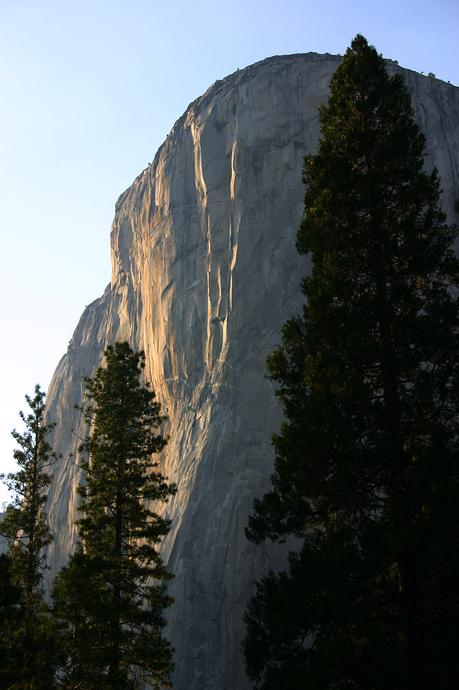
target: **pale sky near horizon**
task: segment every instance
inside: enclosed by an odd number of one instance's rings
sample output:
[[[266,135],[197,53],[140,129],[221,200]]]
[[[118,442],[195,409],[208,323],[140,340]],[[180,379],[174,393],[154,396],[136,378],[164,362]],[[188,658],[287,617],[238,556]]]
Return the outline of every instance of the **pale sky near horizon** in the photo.
[[[0,311],[3,329],[0,345],[0,472],[11,471],[13,442],[9,431],[20,423],[16,412],[25,408],[24,393],[31,394],[37,381],[45,390],[86,305],[101,295],[110,278],[109,234],[116,199],[150,161],[174,123],[190,103],[219,78],[271,55],[314,51],[342,54],[357,33],[362,33],[386,57],[395,59],[404,66],[459,85],[459,2],[455,0],[388,0],[384,2],[369,0],[234,0],[226,3],[207,0],[124,0],[0,0],[0,281]],[[7,497],[4,488],[0,487],[0,503]]]

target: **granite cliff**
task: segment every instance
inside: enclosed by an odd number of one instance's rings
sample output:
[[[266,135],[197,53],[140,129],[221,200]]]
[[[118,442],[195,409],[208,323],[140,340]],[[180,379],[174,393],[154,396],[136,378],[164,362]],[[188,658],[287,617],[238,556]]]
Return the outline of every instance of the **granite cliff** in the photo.
[[[76,450],[81,422],[73,406],[81,401],[82,377],[93,373],[107,344],[120,339],[146,351],[146,373],[168,415],[170,441],[161,458],[162,469],[178,487],[177,494],[165,509],[173,524],[163,547],[164,557],[176,577],[169,588],[176,601],[170,612],[169,631],[175,650],[174,690],[244,690],[248,687],[240,656],[243,611],[254,581],[283,555],[248,543],[243,531],[255,495],[261,495],[268,487],[272,461],[270,434],[279,426],[280,412],[265,372],[265,357],[279,341],[282,323],[301,306],[300,281],[309,264],[295,252],[294,241],[303,205],[302,165],[305,154],[315,150],[319,134],[318,107],[327,97],[329,81],[340,60],[339,56],[309,54],[269,58],[215,83],[204,95],[193,102],[175,125],[154,159],[117,202],[111,237],[112,279],[103,296],[86,308],[48,389],[49,418],[57,422],[53,444],[62,454],[49,495],[50,523],[55,539],[50,556],[54,570],[64,563],[75,542],[76,488],[80,479]],[[459,88],[388,63],[388,70],[400,70],[406,79],[420,127],[428,138],[427,166],[437,165],[442,179],[444,207],[453,218],[453,203],[459,196]]]

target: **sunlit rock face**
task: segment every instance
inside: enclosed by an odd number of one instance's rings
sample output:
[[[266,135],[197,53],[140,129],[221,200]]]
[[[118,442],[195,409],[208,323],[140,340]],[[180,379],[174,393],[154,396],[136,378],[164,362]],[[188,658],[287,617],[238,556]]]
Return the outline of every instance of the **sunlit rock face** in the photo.
[[[239,646],[243,635],[242,614],[256,578],[280,561],[281,555],[248,543],[243,533],[253,500],[268,488],[273,456],[269,437],[279,426],[281,414],[265,372],[265,358],[280,340],[281,324],[301,306],[300,282],[309,262],[296,254],[294,241],[303,206],[302,164],[305,155],[315,150],[319,136],[318,105],[326,100],[331,77],[339,62],[339,56],[309,54],[269,58],[217,82],[180,117],[153,162],[118,200],[111,237],[113,273],[104,295],[85,310],[67,351],[58,366],[49,389],[49,419],[57,422],[53,445],[63,454],[55,469],[49,504],[50,521],[55,540],[50,556],[54,571],[63,563],[75,544],[76,490],[79,480],[77,445],[83,430],[75,405],[81,401],[82,377],[93,373],[107,344],[120,339],[146,351],[146,373],[169,417],[166,431],[171,437],[161,457],[161,467],[179,489],[164,511],[172,520],[172,529],[163,546],[164,557],[175,577],[169,589],[176,600],[170,611],[168,632],[175,648],[174,690],[247,690]],[[428,166],[437,165],[442,177],[444,205],[452,217],[454,200],[458,198],[459,88],[409,71],[400,70],[406,78],[421,129],[428,135]]]

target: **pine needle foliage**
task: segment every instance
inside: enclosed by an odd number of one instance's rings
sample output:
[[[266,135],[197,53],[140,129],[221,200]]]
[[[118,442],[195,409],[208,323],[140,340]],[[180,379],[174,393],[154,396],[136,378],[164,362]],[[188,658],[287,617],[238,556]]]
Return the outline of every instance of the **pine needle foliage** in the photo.
[[[104,366],[99,367],[92,379],[86,379],[86,397],[83,409],[89,432],[80,449],[84,482],[79,491],[81,497],[79,527],[80,545],[67,566],[58,576],[54,589],[55,610],[67,635],[67,661],[62,673],[62,687],[73,688],[122,690],[137,689],[146,681],[154,688],[167,687],[173,666],[171,647],[162,634],[165,623],[163,612],[172,602],[164,586],[170,577],[165,568],[157,547],[169,530],[170,522],[155,511],[158,503],[165,502],[176,490],[158,470],[157,455],[167,444],[159,429],[165,418],[150,386],[141,381],[145,360],[144,352],[133,352],[127,343],[117,343],[106,349]]]
[[[305,210],[297,238],[298,251],[312,255],[313,271],[302,285],[306,301],[302,314],[284,324],[282,344],[268,359],[269,374],[279,385],[278,394],[286,417],[280,433],[272,437],[276,455],[271,491],[255,503],[247,532],[250,540],[300,538],[301,550],[290,555],[288,571],[269,575],[260,582],[246,612],[247,633],[243,646],[248,674],[257,689],[380,690],[459,687],[459,663],[455,649],[459,619],[459,595],[452,582],[459,582],[459,357],[458,262],[452,249],[457,229],[447,224],[441,208],[438,173],[424,170],[425,141],[416,124],[409,96],[400,75],[389,76],[382,58],[361,35],[356,37],[332,79],[329,102],[320,108],[321,136],[318,152],[304,160]]]
[[[0,675],[8,668],[12,669],[8,690],[52,690],[53,686],[55,639],[49,609],[43,598],[43,580],[46,567],[46,548],[51,541],[45,508],[47,490],[51,480],[50,469],[56,457],[47,439],[55,425],[45,422],[45,393],[36,385],[33,397],[24,396],[31,411],[18,413],[26,429],[22,432],[15,430],[11,433],[18,446],[13,454],[19,468],[17,472],[1,475],[1,479],[14,494],[13,503],[8,506],[5,515],[0,523],[0,533],[8,540],[8,560],[3,561],[5,585],[16,598],[14,606],[5,608],[5,621],[6,629],[2,630],[4,647],[10,651],[10,657]]]
[[[0,643],[0,688],[11,688],[17,679],[17,671],[23,664],[23,652],[21,631],[23,627],[23,608],[21,604],[21,593],[18,587],[14,584],[11,572],[11,558],[6,554],[0,554],[0,628],[1,632]]]

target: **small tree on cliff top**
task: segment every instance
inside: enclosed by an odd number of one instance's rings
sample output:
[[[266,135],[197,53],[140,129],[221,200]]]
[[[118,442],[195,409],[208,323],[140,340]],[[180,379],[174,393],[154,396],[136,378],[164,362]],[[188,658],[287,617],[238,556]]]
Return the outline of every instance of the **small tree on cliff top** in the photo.
[[[167,443],[157,430],[164,419],[153,391],[139,381],[144,365],[144,353],[134,353],[126,343],[118,343],[105,351],[105,366],[99,367],[93,379],[86,379],[86,403],[83,410],[91,431],[81,447],[83,458],[81,466],[86,482],[81,489],[80,547],[57,579],[54,590],[55,610],[67,629],[68,658],[64,676],[64,687],[122,690],[139,687],[138,676],[157,688],[167,686],[173,666],[170,644],[161,636],[164,625],[163,610],[172,602],[166,593],[164,584],[170,577],[156,548],[169,529],[169,522],[154,511],[154,502],[167,500],[175,490],[158,470],[158,462],[154,457]]]
[[[361,35],[356,37],[332,79],[329,103],[320,110],[322,136],[317,154],[306,158],[304,172],[306,189],[304,217],[296,240],[299,253],[312,253],[313,270],[302,286],[307,301],[302,315],[285,323],[282,344],[269,358],[269,373],[278,383],[286,420],[279,435],[273,437],[276,456],[271,492],[256,503],[247,534],[252,540],[281,539],[292,533],[302,540],[301,552],[290,556],[289,571],[262,579],[246,613],[247,632],[244,648],[247,670],[257,689],[300,688],[381,690],[459,687],[459,664],[456,646],[459,621],[459,459],[458,455],[459,363],[458,263],[451,249],[457,230],[447,225],[439,204],[439,176],[424,171],[424,139],[415,122],[407,92],[400,75],[388,76],[383,60]]]

